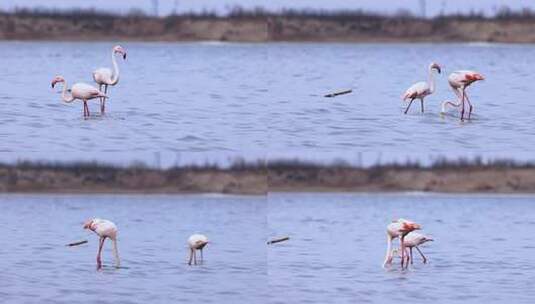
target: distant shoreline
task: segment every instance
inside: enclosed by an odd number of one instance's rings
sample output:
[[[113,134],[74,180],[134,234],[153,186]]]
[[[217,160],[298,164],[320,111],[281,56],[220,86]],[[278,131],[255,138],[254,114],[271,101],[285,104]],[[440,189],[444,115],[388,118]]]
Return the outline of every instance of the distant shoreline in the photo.
[[[373,43],[453,43],[476,42],[515,43],[535,43],[535,13],[511,13],[488,18],[480,15],[460,15],[444,16],[427,19],[408,15],[386,16],[361,12],[285,12],[278,14],[266,12],[243,12],[223,17],[209,14],[178,15],[159,18],[142,15],[114,15],[91,11],[74,11],[70,12],[54,11],[21,11],[12,13],[0,12],[0,40],[45,41],[149,41],[176,42],[215,41],[240,42],[320,42]]]
[[[411,164],[378,165],[366,168],[361,168],[337,164],[315,164],[296,161],[277,161],[266,163],[242,163],[226,168],[208,165],[165,169],[154,169],[141,166],[119,167],[94,163],[37,163],[27,162],[10,165],[0,165],[0,193],[35,193],[162,194],[196,194],[215,193],[245,195],[265,195],[271,192],[330,192],[369,193],[384,192],[388,193],[403,192],[455,193],[535,193],[535,166],[531,164],[517,164],[513,162],[499,162],[484,164],[476,162],[444,162],[427,167]]]

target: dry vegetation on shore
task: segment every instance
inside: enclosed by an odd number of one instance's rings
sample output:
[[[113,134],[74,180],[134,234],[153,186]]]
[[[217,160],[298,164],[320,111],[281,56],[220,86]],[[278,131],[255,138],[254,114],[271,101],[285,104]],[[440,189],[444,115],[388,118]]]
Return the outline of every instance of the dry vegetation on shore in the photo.
[[[206,40],[259,42],[282,41],[398,42],[465,42],[474,41],[528,43],[535,43],[535,12],[529,10],[515,11],[505,8],[498,10],[494,16],[486,16],[481,13],[458,14],[424,18],[416,17],[407,12],[399,12],[394,15],[384,15],[360,11],[301,11],[287,10],[275,13],[260,9],[248,10],[237,8],[223,16],[210,12],[175,15],[159,18],[146,15],[140,11],[134,11],[125,15],[114,14],[92,10],[77,10],[65,11],[37,9],[33,10],[20,9],[12,12],[0,12],[0,39],[9,40],[116,40],[165,41],[195,41]]]
[[[290,160],[250,163],[238,161],[228,167],[221,167],[214,165],[177,167],[166,169],[154,169],[139,164],[125,167],[93,163],[53,163],[23,162],[0,165],[0,192],[49,192],[72,193],[222,193],[263,195],[270,191],[277,192],[285,191],[292,192],[380,192],[415,191],[471,193],[471,192],[499,193],[535,193],[535,164],[510,161],[495,161],[485,162],[479,159],[472,160],[439,160],[428,166],[423,166],[417,163],[387,164],[361,168],[344,163],[320,164]]]

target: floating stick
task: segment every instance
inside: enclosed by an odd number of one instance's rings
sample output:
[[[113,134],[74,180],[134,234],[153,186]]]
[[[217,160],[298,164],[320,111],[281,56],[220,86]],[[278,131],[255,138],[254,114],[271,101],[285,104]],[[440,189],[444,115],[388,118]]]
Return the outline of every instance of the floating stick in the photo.
[[[267,242],[268,245],[281,242],[286,241],[290,239],[289,237],[283,237],[281,238],[274,239],[272,240]]]
[[[66,246],[70,246],[69,247],[81,245],[89,242],[87,240],[83,240],[81,241],[80,241],[72,243],[67,244]]]
[[[333,93],[325,95],[324,97],[329,98],[335,97],[339,95],[341,95],[348,94],[352,92],[351,88],[350,90],[347,90]]]

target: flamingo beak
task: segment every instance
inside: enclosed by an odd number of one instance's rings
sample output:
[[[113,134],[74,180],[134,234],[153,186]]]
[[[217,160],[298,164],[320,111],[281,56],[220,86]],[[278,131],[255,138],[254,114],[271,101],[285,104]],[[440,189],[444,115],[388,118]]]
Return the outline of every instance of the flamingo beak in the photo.
[[[125,53],[123,53],[123,59],[126,60],[127,54]]]
[[[441,69],[438,65],[436,68],[439,74],[441,74]]]
[[[55,82],[52,82],[51,84],[51,88],[54,88],[55,86]]]

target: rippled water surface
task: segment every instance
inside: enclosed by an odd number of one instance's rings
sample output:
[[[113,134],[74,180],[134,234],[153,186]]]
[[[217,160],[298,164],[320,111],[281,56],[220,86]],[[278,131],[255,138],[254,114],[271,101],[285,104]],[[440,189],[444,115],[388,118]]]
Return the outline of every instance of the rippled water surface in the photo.
[[[269,195],[268,219],[270,235],[290,235],[290,241],[270,246],[268,252],[269,281],[272,303],[506,303],[533,303],[535,299],[535,238],[532,232],[534,228],[535,197],[464,195],[414,195],[286,194]],[[421,248],[429,260],[429,264],[423,264],[415,251],[415,264],[405,271],[400,270],[398,258],[392,268],[385,270],[381,268],[386,249],[385,229],[390,220],[400,217],[408,218],[423,224],[423,232],[435,238],[434,242],[425,244]]]
[[[2,303],[222,303],[260,303],[266,297],[266,258],[265,254],[266,216],[265,198],[220,196],[119,196],[49,195],[41,196],[19,195],[4,195],[0,197],[2,242],[0,253],[2,269],[0,273],[0,298]],[[112,262],[111,244],[106,240],[103,254],[104,270],[97,272],[95,261],[98,243],[97,237],[82,229],[82,223],[85,219],[96,216],[111,220],[117,224],[119,231],[119,251],[123,268],[115,269]],[[201,266],[188,266],[186,240],[192,233],[205,233],[212,242],[204,250],[205,263]],[[76,247],[65,247],[66,243],[82,239],[90,240],[88,244]]]
[[[142,153],[154,151],[212,152],[219,151],[259,157],[264,155],[352,156],[355,152],[378,153],[397,157],[439,155],[504,155],[510,157],[529,157],[534,149],[535,83],[535,46],[469,44],[308,44],[124,43],[129,55],[127,61],[120,60],[121,79],[117,87],[111,88],[107,116],[99,116],[97,102],[91,102],[92,119],[83,120],[81,103],[62,104],[58,93],[49,86],[54,75],[62,73],[71,84],[76,81],[92,82],[91,71],[98,66],[111,66],[109,43],[1,42],[3,66],[0,72],[0,152],[37,152],[45,156],[76,155],[95,158],[102,152],[121,152]],[[440,102],[453,96],[446,82],[447,75],[457,69],[476,69],[488,78],[468,89],[475,108],[474,120],[461,124],[454,110],[444,117],[439,116]],[[412,83],[427,79],[427,66],[432,60],[442,64],[444,73],[438,78],[436,94],[428,98],[424,115],[417,106],[407,115],[401,114],[404,106],[399,97]],[[354,93],[332,99],[322,98],[323,93],[352,88]]]

